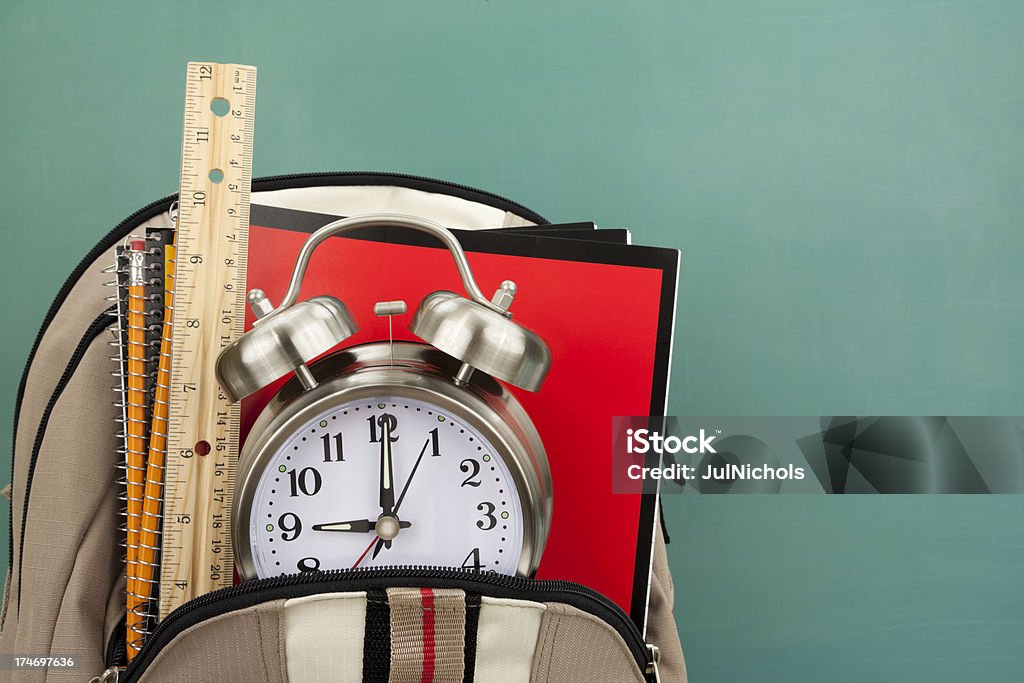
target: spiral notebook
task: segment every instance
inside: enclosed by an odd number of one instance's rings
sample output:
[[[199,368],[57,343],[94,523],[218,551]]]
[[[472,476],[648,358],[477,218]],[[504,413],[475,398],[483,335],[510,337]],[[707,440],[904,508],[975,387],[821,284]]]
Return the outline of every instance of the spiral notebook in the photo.
[[[141,543],[147,472],[162,342],[165,336],[164,324],[169,283],[165,277],[169,246],[173,240],[173,231],[169,229],[150,229],[145,235],[129,237],[115,252],[115,263],[106,271],[115,273],[115,279],[107,284],[115,288],[111,313],[117,318],[111,347],[115,348],[118,370],[115,391],[118,398],[119,477],[121,529],[121,542],[125,550],[127,616],[125,646],[137,651],[154,627],[158,558],[145,560],[148,571],[142,571],[140,552],[158,553],[159,542]],[[147,527],[159,529],[159,509],[154,520],[150,519]]]

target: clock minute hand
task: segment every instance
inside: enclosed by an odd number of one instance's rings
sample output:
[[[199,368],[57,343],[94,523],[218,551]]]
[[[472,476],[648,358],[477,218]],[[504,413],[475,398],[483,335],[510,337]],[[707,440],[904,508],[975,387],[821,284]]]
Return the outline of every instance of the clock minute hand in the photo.
[[[394,513],[397,515],[411,483],[416,473],[424,455],[430,443],[429,438],[425,443],[411,471],[409,476],[404,485],[394,509]],[[375,545],[371,559],[375,559],[380,552],[382,548],[386,545],[384,541],[379,539]]]
[[[394,516],[394,509],[395,505],[393,467],[391,447],[391,432],[393,417],[385,412],[378,419],[378,423],[381,429],[381,457],[379,502],[381,509],[381,517]],[[390,547],[392,541],[388,540],[384,544]]]
[[[393,515],[394,501],[394,485],[391,446],[391,416],[383,413],[377,421],[381,428],[380,469],[380,481],[379,502],[383,515]]]

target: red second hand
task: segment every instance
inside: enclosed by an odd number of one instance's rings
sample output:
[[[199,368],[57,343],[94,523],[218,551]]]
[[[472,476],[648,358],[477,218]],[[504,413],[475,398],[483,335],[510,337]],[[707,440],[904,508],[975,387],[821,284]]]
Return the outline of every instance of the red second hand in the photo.
[[[374,546],[378,540],[379,537],[375,536],[373,539],[355,563],[352,568],[354,569],[358,567],[359,565]]]

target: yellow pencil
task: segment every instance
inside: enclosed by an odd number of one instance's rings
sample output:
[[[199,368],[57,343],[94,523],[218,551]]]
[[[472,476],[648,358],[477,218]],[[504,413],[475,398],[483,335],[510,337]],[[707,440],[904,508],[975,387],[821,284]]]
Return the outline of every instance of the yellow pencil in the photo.
[[[175,261],[175,247],[169,244],[165,249],[165,305],[150,433],[149,452],[147,461],[141,527],[138,543],[135,610],[141,613],[144,623],[149,614],[155,583],[154,576],[158,558],[166,451],[173,307],[173,292]],[[130,662],[144,644],[137,639],[128,643],[127,655]]]
[[[141,525],[146,453],[146,403],[145,382],[146,378],[145,303],[145,241],[135,240],[129,245],[128,254],[127,347],[126,390],[126,440],[127,556],[126,578],[127,582],[127,642],[130,646],[140,633],[140,615],[133,608],[139,590],[136,582],[139,536]]]

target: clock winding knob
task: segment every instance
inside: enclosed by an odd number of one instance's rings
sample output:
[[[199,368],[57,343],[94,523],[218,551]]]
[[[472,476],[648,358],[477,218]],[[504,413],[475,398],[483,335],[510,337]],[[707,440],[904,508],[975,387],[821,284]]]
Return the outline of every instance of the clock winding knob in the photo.
[[[491,300],[495,304],[507,312],[511,305],[518,290],[516,283],[511,280],[504,280],[496,291]]]

